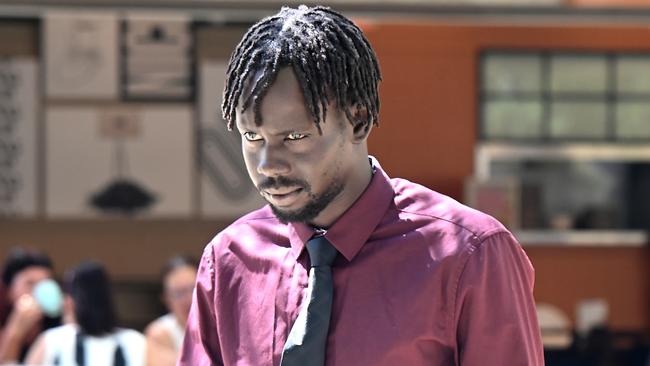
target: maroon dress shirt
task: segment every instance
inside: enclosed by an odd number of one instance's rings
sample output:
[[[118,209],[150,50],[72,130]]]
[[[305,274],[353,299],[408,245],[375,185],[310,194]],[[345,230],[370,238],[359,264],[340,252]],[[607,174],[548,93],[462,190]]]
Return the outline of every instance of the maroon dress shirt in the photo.
[[[325,365],[348,366],[417,366],[421,365],[532,366],[543,365],[543,352],[533,299],[534,271],[526,255],[511,233],[492,217],[462,205],[450,198],[403,179],[390,179],[374,160],[375,173],[364,193],[327,231],[325,236],[341,252],[333,266],[334,296]],[[299,223],[281,224],[267,206],[243,217],[217,235],[203,252],[179,364],[183,366],[221,365],[279,365],[283,345],[298,314],[307,285],[309,265],[304,243],[314,234],[314,228]]]

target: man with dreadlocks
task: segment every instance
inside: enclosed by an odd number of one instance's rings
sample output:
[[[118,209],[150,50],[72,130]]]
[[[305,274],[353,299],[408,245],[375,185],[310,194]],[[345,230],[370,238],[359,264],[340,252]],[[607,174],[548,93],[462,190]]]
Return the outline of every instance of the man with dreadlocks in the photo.
[[[479,365],[484,366],[543,365],[542,350],[532,293],[533,269],[519,244],[500,223],[447,197],[404,179],[390,179],[374,157],[369,157],[366,142],[372,127],[378,124],[380,70],[373,50],[362,32],[350,20],[327,8],[302,6],[297,9],[286,8],[252,26],[234,51],[228,68],[222,110],[229,127],[241,133],[244,158],[249,175],[268,205],[243,217],[218,234],[205,249],[199,269],[179,365],[320,365],[354,366],[379,365]]]

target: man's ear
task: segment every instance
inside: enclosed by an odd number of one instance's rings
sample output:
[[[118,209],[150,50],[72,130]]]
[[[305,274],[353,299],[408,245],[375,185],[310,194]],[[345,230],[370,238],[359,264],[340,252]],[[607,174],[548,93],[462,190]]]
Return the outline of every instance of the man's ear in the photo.
[[[369,121],[369,117],[367,109],[362,107],[357,106],[351,109],[352,122],[353,130],[353,138],[355,143],[359,143],[365,141],[368,137],[372,127],[372,123]]]

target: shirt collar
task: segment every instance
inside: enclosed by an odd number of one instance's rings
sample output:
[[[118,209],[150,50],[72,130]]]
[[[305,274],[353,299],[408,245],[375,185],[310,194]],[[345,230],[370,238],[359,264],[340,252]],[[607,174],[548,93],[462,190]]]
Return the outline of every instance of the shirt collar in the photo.
[[[352,206],[345,211],[326,232],[325,236],[348,261],[352,261],[380,222],[393,199],[394,193],[390,180],[375,158],[370,156],[370,162],[375,172],[369,184],[365,190]],[[303,223],[290,223],[290,239],[294,258],[298,258],[306,243],[315,233],[315,228]]]

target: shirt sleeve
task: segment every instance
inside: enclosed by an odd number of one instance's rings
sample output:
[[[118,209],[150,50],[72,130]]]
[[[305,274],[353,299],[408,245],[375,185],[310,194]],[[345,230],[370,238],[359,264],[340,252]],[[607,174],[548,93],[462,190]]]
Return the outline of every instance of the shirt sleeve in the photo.
[[[463,366],[544,366],[543,350],[533,295],[534,273],[532,265],[521,247],[509,232],[501,231],[487,237],[470,248],[465,264],[459,276],[454,317],[456,333],[457,351],[456,356],[457,364]]]
[[[208,245],[204,252],[199,265],[193,299],[188,318],[183,342],[178,361],[176,366],[200,366],[223,365],[215,313],[214,299],[215,289],[215,270],[214,265],[215,261],[212,245]]]

